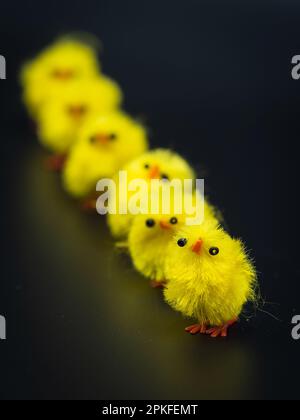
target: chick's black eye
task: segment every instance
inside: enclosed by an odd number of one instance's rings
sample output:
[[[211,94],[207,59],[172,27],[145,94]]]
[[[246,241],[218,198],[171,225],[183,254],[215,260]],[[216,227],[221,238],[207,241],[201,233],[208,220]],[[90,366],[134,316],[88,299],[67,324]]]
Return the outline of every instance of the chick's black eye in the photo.
[[[187,244],[187,240],[186,238],[183,238],[179,239],[177,243],[179,247],[183,247]]]
[[[162,174],[161,177],[161,179],[166,181],[169,180],[169,176],[165,174]]]
[[[145,164],[144,167],[146,169],[150,169],[150,165],[149,164]]]
[[[218,255],[220,251],[219,252],[219,248],[215,247],[211,247],[209,251],[210,255],[214,256]]]
[[[178,223],[178,219],[175,217],[174,217],[170,219],[170,223],[173,225],[177,224]]]
[[[149,228],[151,228],[155,226],[155,221],[152,219],[148,219],[146,222],[146,226]]]
[[[115,133],[111,133],[109,136],[110,140],[116,140],[117,139],[117,135]]]

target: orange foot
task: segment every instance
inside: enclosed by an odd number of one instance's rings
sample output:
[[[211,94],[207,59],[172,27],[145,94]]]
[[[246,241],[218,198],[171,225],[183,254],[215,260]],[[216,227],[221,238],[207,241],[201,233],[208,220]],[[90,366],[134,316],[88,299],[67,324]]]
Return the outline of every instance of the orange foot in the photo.
[[[153,288],[158,288],[162,289],[165,288],[166,283],[165,281],[161,281],[151,280],[150,282],[150,286]]]
[[[46,159],[46,165],[47,169],[51,171],[58,172],[62,170],[64,166],[64,164],[66,160],[66,155],[52,155]]]
[[[225,338],[226,336],[227,338],[229,326],[230,327],[236,323],[237,323],[238,319],[236,318],[231,321],[227,322],[224,326],[220,327],[215,327],[207,330],[206,333],[207,334],[211,336],[213,338],[222,337]]]
[[[196,325],[192,325],[185,328],[185,331],[188,332],[193,335],[200,333],[202,334],[206,334],[207,329],[205,324],[194,324]]]
[[[81,209],[86,212],[91,212],[96,211],[96,202],[98,202],[94,199],[86,199],[88,200],[84,200],[81,204]]]

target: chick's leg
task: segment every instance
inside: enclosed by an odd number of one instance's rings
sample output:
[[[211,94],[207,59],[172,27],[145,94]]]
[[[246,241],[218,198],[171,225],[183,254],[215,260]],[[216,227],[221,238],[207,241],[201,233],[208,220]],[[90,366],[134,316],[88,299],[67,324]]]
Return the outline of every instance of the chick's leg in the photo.
[[[51,171],[58,172],[62,170],[64,166],[67,156],[64,154],[54,154],[56,155],[49,156],[46,160],[46,165],[47,169]]]
[[[80,206],[82,211],[87,212],[96,212],[97,208],[97,203],[99,196],[99,194],[95,192],[88,195],[88,196],[81,201]]]
[[[97,200],[93,198],[89,198],[84,200],[81,202],[81,207],[82,211],[87,212],[91,212],[96,211],[96,204]]]
[[[207,328],[205,324],[195,324],[190,326],[189,326],[185,328],[185,331],[188,332],[193,335],[200,333],[202,334],[206,334]]]
[[[150,286],[153,288],[158,288],[162,289],[165,288],[166,284],[166,281],[162,281],[152,280],[150,282]]]
[[[212,338],[223,337],[223,338],[227,337],[228,333],[228,329],[233,325],[238,322],[238,318],[236,318],[228,322],[221,327],[215,327],[207,330],[206,333],[207,334],[211,336]]]

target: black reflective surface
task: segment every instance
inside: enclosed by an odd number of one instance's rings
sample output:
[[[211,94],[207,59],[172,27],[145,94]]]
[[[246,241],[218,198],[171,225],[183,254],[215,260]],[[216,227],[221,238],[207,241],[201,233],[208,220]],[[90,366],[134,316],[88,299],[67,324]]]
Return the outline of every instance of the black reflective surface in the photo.
[[[70,2],[44,4],[29,2],[2,6],[0,52],[7,57],[8,80],[0,81],[1,97],[1,172],[2,186],[1,227],[3,239],[0,290],[0,314],[7,318],[7,341],[0,341],[0,398],[188,399],[217,398],[299,398],[299,342],[291,339],[291,320],[294,314],[300,314],[300,270],[298,262],[298,155],[297,150],[300,103],[300,83],[291,79],[291,57],[300,53],[300,5],[295,1],[252,2],[190,1],[142,2],[90,1],[85,4]],[[261,309],[273,315],[258,311],[232,330],[227,340],[212,340],[206,337],[191,337],[183,332],[187,322],[163,303],[160,292],[150,289],[148,283],[133,270],[129,259],[116,251],[103,217],[82,214],[77,205],[62,191],[59,176],[44,170],[45,152],[41,150],[20,103],[16,74],[23,59],[45,45],[57,33],[75,29],[92,31],[102,39],[104,46],[104,70],[119,81],[125,90],[127,111],[142,117],[149,126],[153,146],[173,147],[188,158],[205,178],[207,191],[212,201],[223,211],[231,233],[244,239],[256,260],[263,296],[268,303]]]

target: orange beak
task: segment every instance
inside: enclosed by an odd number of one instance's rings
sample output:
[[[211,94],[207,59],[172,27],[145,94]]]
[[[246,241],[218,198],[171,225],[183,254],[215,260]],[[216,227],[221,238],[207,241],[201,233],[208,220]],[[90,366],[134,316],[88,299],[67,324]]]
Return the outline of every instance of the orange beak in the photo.
[[[200,254],[201,248],[202,250],[203,241],[200,239],[198,239],[194,244],[192,247],[192,251],[196,253],[196,254]]]
[[[171,229],[171,227],[169,223],[163,220],[161,221],[160,222],[160,227],[163,229],[167,230]]]
[[[54,77],[63,81],[71,79],[74,75],[74,72],[71,70],[55,70],[53,73],[53,77]]]
[[[94,142],[102,146],[106,146],[110,143],[109,138],[109,136],[105,134],[96,134],[93,138]]]
[[[159,178],[160,172],[159,166],[156,165],[152,167],[151,168],[148,175],[150,179],[155,179]]]
[[[81,105],[77,106],[70,106],[69,109],[69,114],[76,120],[78,120],[82,118],[82,117],[86,112],[86,107],[84,106],[80,106]]]

